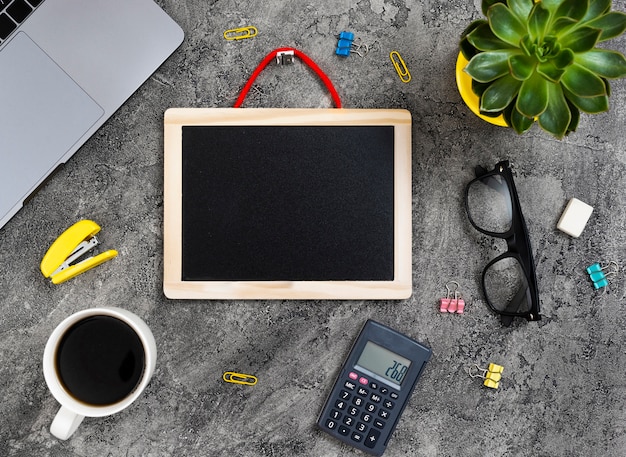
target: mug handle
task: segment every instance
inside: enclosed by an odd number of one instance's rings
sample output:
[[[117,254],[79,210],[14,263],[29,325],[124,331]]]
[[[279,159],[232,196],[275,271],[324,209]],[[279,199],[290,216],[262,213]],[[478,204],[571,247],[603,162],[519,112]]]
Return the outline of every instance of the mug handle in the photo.
[[[62,440],[67,440],[76,430],[85,417],[76,413],[75,413],[63,406],[61,406],[50,427],[50,431],[53,435]]]

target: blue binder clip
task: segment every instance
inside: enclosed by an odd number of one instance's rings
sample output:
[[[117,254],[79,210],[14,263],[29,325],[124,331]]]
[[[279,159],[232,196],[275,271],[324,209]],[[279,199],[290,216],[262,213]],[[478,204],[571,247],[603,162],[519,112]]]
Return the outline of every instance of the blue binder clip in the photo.
[[[619,267],[617,263],[613,261],[611,261],[608,266],[603,267],[597,262],[593,264],[586,268],[586,270],[590,277],[593,283],[595,289],[599,289],[608,286],[607,275],[615,274],[619,271]],[[604,271],[612,265],[614,265],[614,269],[606,273]]]
[[[349,56],[351,52],[357,52],[353,50],[354,33],[350,32],[343,31],[339,34],[337,46],[335,52],[335,54],[340,56],[347,57]]]

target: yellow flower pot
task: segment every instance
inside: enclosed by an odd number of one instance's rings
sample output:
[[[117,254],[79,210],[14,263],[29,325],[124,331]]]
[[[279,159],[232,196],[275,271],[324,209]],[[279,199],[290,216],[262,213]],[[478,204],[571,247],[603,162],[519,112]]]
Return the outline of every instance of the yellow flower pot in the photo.
[[[463,70],[469,62],[460,51],[456,63],[456,80],[458,89],[464,101],[473,113],[482,119],[497,126],[508,127],[508,126],[502,115],[495,117],[491,117],[481,114],[479,109],[480,99],[472,90],[472,78],[466,73]]]

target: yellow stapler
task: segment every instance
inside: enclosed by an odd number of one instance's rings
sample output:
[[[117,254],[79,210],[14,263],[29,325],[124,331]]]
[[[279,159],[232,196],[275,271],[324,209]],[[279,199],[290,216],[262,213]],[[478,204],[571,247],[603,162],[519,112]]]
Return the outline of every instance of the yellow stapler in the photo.
[[[41,271],[46,278],[50,277],[53,284],[59,284],[80,274],[117,256],[117,251],[109,250],[98,255],[86,259],[75,264],[71,264],[100,243],[95,236],[102,229],[96,223],[90,220],[81,220],[70,227],[59,236],[50,247],[43,258],[40,267]]]

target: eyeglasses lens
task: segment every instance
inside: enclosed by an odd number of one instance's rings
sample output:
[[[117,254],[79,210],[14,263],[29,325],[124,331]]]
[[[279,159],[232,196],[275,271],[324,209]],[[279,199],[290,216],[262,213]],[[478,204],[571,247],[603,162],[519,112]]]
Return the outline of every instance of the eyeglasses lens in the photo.
[[[531,311],[532,300],[527,278],[517,258],[513,257],[504,257],[487,267],[484,273],[484,290],[488,301],[498,312],[520,314],[527,313]]]
[[[504,176],[497,174],[485,176],[472,182],[468,188],[467,199],[467,206],[470,218],[476,226],[485,231],[502,235],[508,232],[512,226],[512,215],[513,209],[511,192]],[[527,278],[517,256],[507,255],[487,267],[484,272],[484,290],[487,300],[494,309],[502,313],[522,314],[530,312],[532,301]]]
[[[496,233],[505,233],[511,228],[512,222],[512,203],[511,194],[507,183],[503,176],[499,175],[489,175],[473,182],[468,189],[467,204],[469,215],[474,224],[483,230]]]

